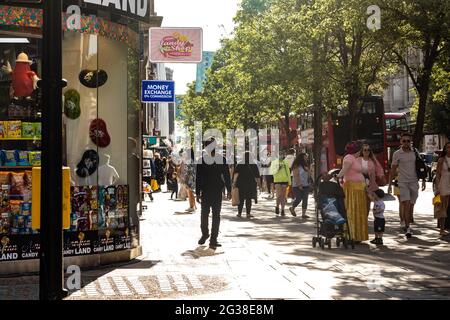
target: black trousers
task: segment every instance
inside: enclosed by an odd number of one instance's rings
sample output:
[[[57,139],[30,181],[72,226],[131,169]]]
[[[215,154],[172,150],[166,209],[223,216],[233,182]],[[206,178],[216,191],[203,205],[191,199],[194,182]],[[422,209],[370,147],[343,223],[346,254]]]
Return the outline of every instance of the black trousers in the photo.
[[[172,189],[171,200],[174,194],[175,194],[175,199],[177,199],[178,195],[178,183],[176,182],[175,181],[172,185]]]
[[[241,199],[239,204],[238,205],[238,213],[241,214],[242,214],[243,209],[244,205],[245,202],[246,210],[246,214],[250,216],[252,204],[252,200],[251,198],[247,198],[245,199]]]
[[[222,203],[222,194],[220,190],[219,192],[212,194],[203,194],[201,201],[201,227],[202,235],[206,238],[209,234],[209,215],[212,210],[212,220],[211,237],[210,242],[213,243],[217,242],[220,224],[220,215]]]

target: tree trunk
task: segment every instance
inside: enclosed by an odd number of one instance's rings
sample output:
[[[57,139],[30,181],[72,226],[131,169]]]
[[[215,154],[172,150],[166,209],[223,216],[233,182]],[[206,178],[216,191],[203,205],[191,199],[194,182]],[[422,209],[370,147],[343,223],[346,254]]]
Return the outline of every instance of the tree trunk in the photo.
[[[349,136],[350,141],[346,141],[349,142],[354,141],[356,136],[357,131],[356,133],[357,126],[356,122],[358,113],[358,106],[359,106],[358,102],[359,98],[358,95],[353,93],[349,95],[348,100],[348,106],[350,119]]]
[[[287,148],[290,148],[291,145],[290,144],[291,139],[290,134],[290,125],[289,112],[285,112],[284,117],[284,129],[286,133],[287,143]]]
[[[314,102],[314,113],[313,117],[314,127],[314,143],[313,147],[314,165],[314,179],[316,182],[321,172],[321,163],[322,147],[323,143],[322,139],[323,121],[323,109],[322,104],[317,94],[317,97]]]
[[[318,50],[318,45],[317,41],[314,41],[312,47],[312,72],[313,76],[312,89],[312,96],[314,108],[313,116],[314,140],[313,150],[314,164],[314,181],[317,181],[321,173],[321,158],[323,142],[322,139],[323,113],[323,108],[320,89],[321,82],[319,76],[320,72],[318,62],[319,53]],[[314,191],[316,195],[317,193],[316,187]]]
[[[428,94],[429,83],[428,83],[424,85],[419,92],[419,104],[418,109],[416,126],[413,138],[413,145],[420,150],[422,144],[423,136],[423,132],[425,119],[427,102]]]

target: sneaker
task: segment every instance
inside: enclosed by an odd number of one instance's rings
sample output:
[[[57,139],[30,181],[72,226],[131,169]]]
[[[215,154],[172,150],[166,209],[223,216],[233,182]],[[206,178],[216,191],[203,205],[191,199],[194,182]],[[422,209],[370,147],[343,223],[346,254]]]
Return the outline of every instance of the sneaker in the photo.
[[[383,245],[383,238],[378,238],[378,242],[375,244],[379,245]]]
[[[242,216],[242,214],[238,213],[237,216],[239,218],[243,217]]]
[[[295,217],[297,216],[295,212],[295,209],[292,207],[289,208],[289,209],[292,215]]]
[[[285,214],[284,210],[283,209],[281,212],[281,216],[283,216],[284,218]]]
[[[206,240],[209,238],[209,234],[208,236],[203,236],[199,239],[198,244],[201,245],[205,244]]]
[[[374,239],[370,241],[370,243],[375,244],[377,244],[378,240],[378,238],[374,238]]]
[[[405,235],[407,238],[411,238],[412,234],[412,230],[409,226],[406,231]]]
[[[195,210],[195,208],[189,208],[184,211],[188,212],[194,212]]]
[[[275,211],[276,215],[279,215],[279,208],[277,207],[276,206]]]

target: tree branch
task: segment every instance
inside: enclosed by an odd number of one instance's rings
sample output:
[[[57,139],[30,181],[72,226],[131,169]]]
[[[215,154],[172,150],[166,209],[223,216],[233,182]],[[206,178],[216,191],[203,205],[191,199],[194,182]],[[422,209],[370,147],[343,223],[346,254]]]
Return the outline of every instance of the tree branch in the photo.
[[[394,49],[392,51],[397,57],[400,62],[406,69],[416,89],[419,90],[419,84],[416,77],[415,77],[413,72],[411,68],[403,56]]]

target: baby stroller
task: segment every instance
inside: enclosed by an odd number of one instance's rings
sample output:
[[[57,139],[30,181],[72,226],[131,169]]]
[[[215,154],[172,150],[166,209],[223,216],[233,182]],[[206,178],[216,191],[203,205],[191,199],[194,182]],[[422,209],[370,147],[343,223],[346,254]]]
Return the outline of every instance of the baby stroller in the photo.
[[[312,244],[314,248],[318,245],[323,249],[327,246],[331,250],[332,243],[332,239],[336,237],[336,245],[338,248],[342,244],[346,250],[350,244],[353,250],[354,248],[354,242],[351,236],[347,218],[344,199],[345,199],[345,194],[336,176],[336,172],[333,174],[325,174],[318,177],[316,184],[317,195],[315,195],[316,209],[316,218],[317,236],[312,237]],[[345,224],[347,227],[343,228]]]

